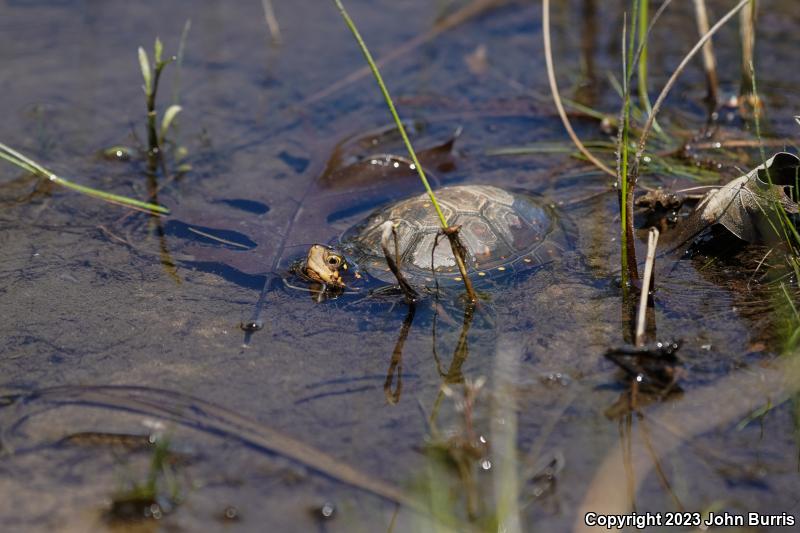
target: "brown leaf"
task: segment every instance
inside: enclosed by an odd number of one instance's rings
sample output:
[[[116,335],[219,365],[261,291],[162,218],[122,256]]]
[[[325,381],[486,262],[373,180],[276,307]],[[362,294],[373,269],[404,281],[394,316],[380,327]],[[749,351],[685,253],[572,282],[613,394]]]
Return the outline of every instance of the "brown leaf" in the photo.
[[[717,189],[710,191],[700,202],[695,209],[680,225],[678,231],[678,246],[686,243],[713,224],[719,224],[741,239],[750,243],[762,243],[767,244],[779,241],[781,237],[778,204],[789,214],[798,214],[797,193],[796,186],[800,178],[800,159],[796,155],[785,152],[780,152],[755,169]]]

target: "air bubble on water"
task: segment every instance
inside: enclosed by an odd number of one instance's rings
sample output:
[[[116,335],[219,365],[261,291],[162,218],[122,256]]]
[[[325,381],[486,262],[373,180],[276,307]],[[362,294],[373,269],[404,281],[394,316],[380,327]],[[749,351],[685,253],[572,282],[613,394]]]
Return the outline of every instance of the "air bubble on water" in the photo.
[[[335,507],[333,503],[329,502],[325,502],[320,509],[320,513],[324,519],[328,519],[332,517],[335,511]]]

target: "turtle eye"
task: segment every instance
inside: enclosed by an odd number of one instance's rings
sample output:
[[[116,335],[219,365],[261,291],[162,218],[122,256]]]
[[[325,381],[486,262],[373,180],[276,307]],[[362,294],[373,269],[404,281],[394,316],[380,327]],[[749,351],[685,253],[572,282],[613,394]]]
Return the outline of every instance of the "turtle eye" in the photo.
[[[338,267],[341,265],[342,261],[341,257],[336,255],[330,255],[327,259],[327,261],[329,265],[334,267]]]

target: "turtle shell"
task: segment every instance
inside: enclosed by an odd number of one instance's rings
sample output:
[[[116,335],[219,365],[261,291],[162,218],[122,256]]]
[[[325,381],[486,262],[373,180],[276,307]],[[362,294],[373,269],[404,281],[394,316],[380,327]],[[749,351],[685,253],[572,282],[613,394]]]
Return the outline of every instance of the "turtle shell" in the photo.
[[[468,253],[467,262],[468,272],[480,277],[503,272],[517,266],[535,266],[547,262],[561,253],[566,245],[565,235],[558,225],[552,209],[530,194],[515,192],[489,185],[466,185],[442,188],[436,191],[436,197],[449,226],[461,226],[460,237]],[[409,279],[418,283],[432,281],[432,268],[437,272],[437,277],[459,280],[459,274],[448,239],[442,236],[434,247],[441,229],[440,220],[427,194],[422,194],[390,205],[376,211],[342,237],[341,248],[350,259],[375,278],[390,282],[395,280],[388,270],[381,246],[381,224],[390,219],[396,226],[401,269]]]

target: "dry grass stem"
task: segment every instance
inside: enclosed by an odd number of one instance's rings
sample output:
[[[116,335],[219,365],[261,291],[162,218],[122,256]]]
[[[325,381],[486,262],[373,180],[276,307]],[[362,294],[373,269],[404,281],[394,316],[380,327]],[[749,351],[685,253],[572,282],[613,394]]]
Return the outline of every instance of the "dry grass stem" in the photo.
[[[753,71],[757,7],[756,0],[750,0],[750,4],[748,9],[743,9],[740,13],[740,35],[742,47],[742,78],[740,88],[740,106],[750,106],[756,114],[760,109],[758,97],[754,90],[754,71]]]
[[[550,4],[549,0],[543,0],[543,29],[545,56],[548,78],[553,99],[562,122],[571,140],[582,154],[599,169],[611,176],[616,177],[617,173],[595,157],[583,144],[574,131],[568,118],[561,100],[554,70],[551,45],[550,28]]]
[[[718,102],[718,81],[715,56],[711,39],[703,45],[702,51],[702,55],[707,84],[707,101],[709,109],[711,113],[716,109]],[[702,36],[708,33],[710,28],[705,0],[694,0],[695,12],[699,35]]]
[[[696,44],[687,54],[675,70],[665,85],[653,106],[652,112],[649,116],[641,132],[634,161],[634,171],[638,171],[638,164],[644,152],[647,139],[653,126],[653,123],[665,100],[680,75],[688,64],[717,31],[723,26],[745,6],[750,0],[742,0],[729,11],[704,35],[699,40]]]
[[[651,228],[648,237],[648,245],[641,291],[638,313],[635,340],[635,344],[638,348],[644,345],[645,327],[647,306],[655,258],[656,247],[659,235],[659,231],[655,228]]]
[[[262,0],[262,4],[264,12],[265,20],[268,29],[273,43],[278,44],[282,41],[280,26],[274,11],[272,0]]]

